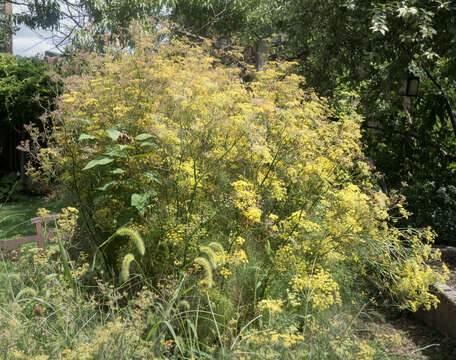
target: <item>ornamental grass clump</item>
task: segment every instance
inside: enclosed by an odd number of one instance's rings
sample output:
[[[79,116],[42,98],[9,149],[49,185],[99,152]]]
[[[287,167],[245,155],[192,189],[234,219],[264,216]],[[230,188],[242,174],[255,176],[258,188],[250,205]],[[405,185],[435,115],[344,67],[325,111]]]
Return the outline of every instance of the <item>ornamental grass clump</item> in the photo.
[[[443,279],[426,264],[436,254],[429,250],[434,234],[429,230],[401,230],[394,227],[395,215],[405,214],[400,202],[383,194],[373,183],[372,169],[363,154],[360,142],[360,117],[353,112],[337,114],[338,120],[333,122],[334,112],[326,101],[305,87],[305,79],[292,73],[293,63],[271,62],[262,73],[247,69],[253,80],[247,83],[239,68],[222,64],[210,43],[198,45],[167,38],[161,41],[141,30],[134,33],[136,49],[130,54],[81,55],[82,72],[67,79],[65,94],[60,98],[58,110],[49,115],[54,127],[46,149],[32,148],[43,160],[43,167],[30,168],[30,172],[45,178],[51,164],[61,180],[60,196],[78,207],[86,226],[79,243],[103,253],[102,262],[117,277],[120,264],[127,269],[135,250],[144,255],[135,259],[145,279],[156,287],[184,279],[190,304],[210,313],[224,312],[218,321],[224,324],[219,333],[206,336],[221,346],[234,320],[238,330],[247,324],[253,328],[266,304],[280,304],[288,319],[294,319],[288,332],[296,332],[309,317],[343,307],[344,295],[363,289],[368,294],[412,310],[436,305],[438,299],[429,290],[429,285]],[[145,249],[112,235],[121,227],[133,229],[142,235]],[[243,57],[233,49],[223,54],[225,60]],[[204,333],[200,320],[190,332]],[[206,287],[201,282],[201,266],[205,272]],[[293,345],[300,337],[291,337]],[[276,340],[283,336],[271,334]]]

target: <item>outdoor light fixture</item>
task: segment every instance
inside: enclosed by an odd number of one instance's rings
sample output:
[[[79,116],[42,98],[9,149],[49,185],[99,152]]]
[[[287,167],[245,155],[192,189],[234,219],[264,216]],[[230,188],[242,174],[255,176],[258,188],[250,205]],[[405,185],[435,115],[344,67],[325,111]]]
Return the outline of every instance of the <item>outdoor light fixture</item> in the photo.
[[[404,96],[411,97],[416,97],[418,93],[419,84],[420,80],[417,76],[412,73],[408,73],[407,80],[405,92]]]

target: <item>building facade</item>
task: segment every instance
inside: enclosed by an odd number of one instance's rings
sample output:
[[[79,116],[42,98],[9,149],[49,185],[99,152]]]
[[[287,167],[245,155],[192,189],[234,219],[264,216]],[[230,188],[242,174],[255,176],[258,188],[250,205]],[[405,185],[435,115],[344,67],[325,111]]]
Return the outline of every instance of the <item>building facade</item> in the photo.
[[[7,52],[12,53],[12,25],[10,20],[12,15],[12,4],[5,0],[0,0],[0,52]]]

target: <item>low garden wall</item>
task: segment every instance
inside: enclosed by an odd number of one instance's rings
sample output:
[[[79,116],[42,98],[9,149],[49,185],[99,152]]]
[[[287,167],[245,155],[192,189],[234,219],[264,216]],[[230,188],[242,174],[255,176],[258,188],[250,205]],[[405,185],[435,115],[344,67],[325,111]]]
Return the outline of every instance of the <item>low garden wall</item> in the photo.
[[[440,301],[438,308],[427,311],[421,310],[415,313],[416,317],[430,327],[434,328],[444,334],[455,339],[456,339],[456,291],[453,285],[450,286],[446,284],[436,284],[433,286]],[[442,247],[440,249],[442,253],[442,260],[449,265],[450,270],[453,272],[455,271],[452,265],[456,264],[456,247]]]

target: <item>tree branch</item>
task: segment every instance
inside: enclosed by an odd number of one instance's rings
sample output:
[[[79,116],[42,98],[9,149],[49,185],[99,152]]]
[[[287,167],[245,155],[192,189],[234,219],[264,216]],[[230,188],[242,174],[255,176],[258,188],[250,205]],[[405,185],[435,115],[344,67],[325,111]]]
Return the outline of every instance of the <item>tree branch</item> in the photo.
[[[437,80],[427,69],[423,67],[423,69],[429,78],[439,90],[445,101],[445,106],[449,116],[453,129],[453,131],[456,138],[456,118],[450,102],[442,86]]]
[[[172,30],[179,34],[183,35],[203,41],[209,40],[209,39],[204,37],[190,32],[186,30],[181,27],[182,28],[176,28]]]
[[[449,153],[438,144],[426,138],[426,142],[433,146],[434,148],[438,149],[440,153],[449,159],[453,161],[456,161],[456,155],[451,154]],[[416,133],[412,132],[403,131],[397,130],[392,130],[392,132],[396,134],[403,135],[414,138],[420,141],[420,142],[424,142],[423,138]],[[384,133],[386,132],[384,128],[376,126],[366,125],[366,129],[367,128],[383,132]]]

